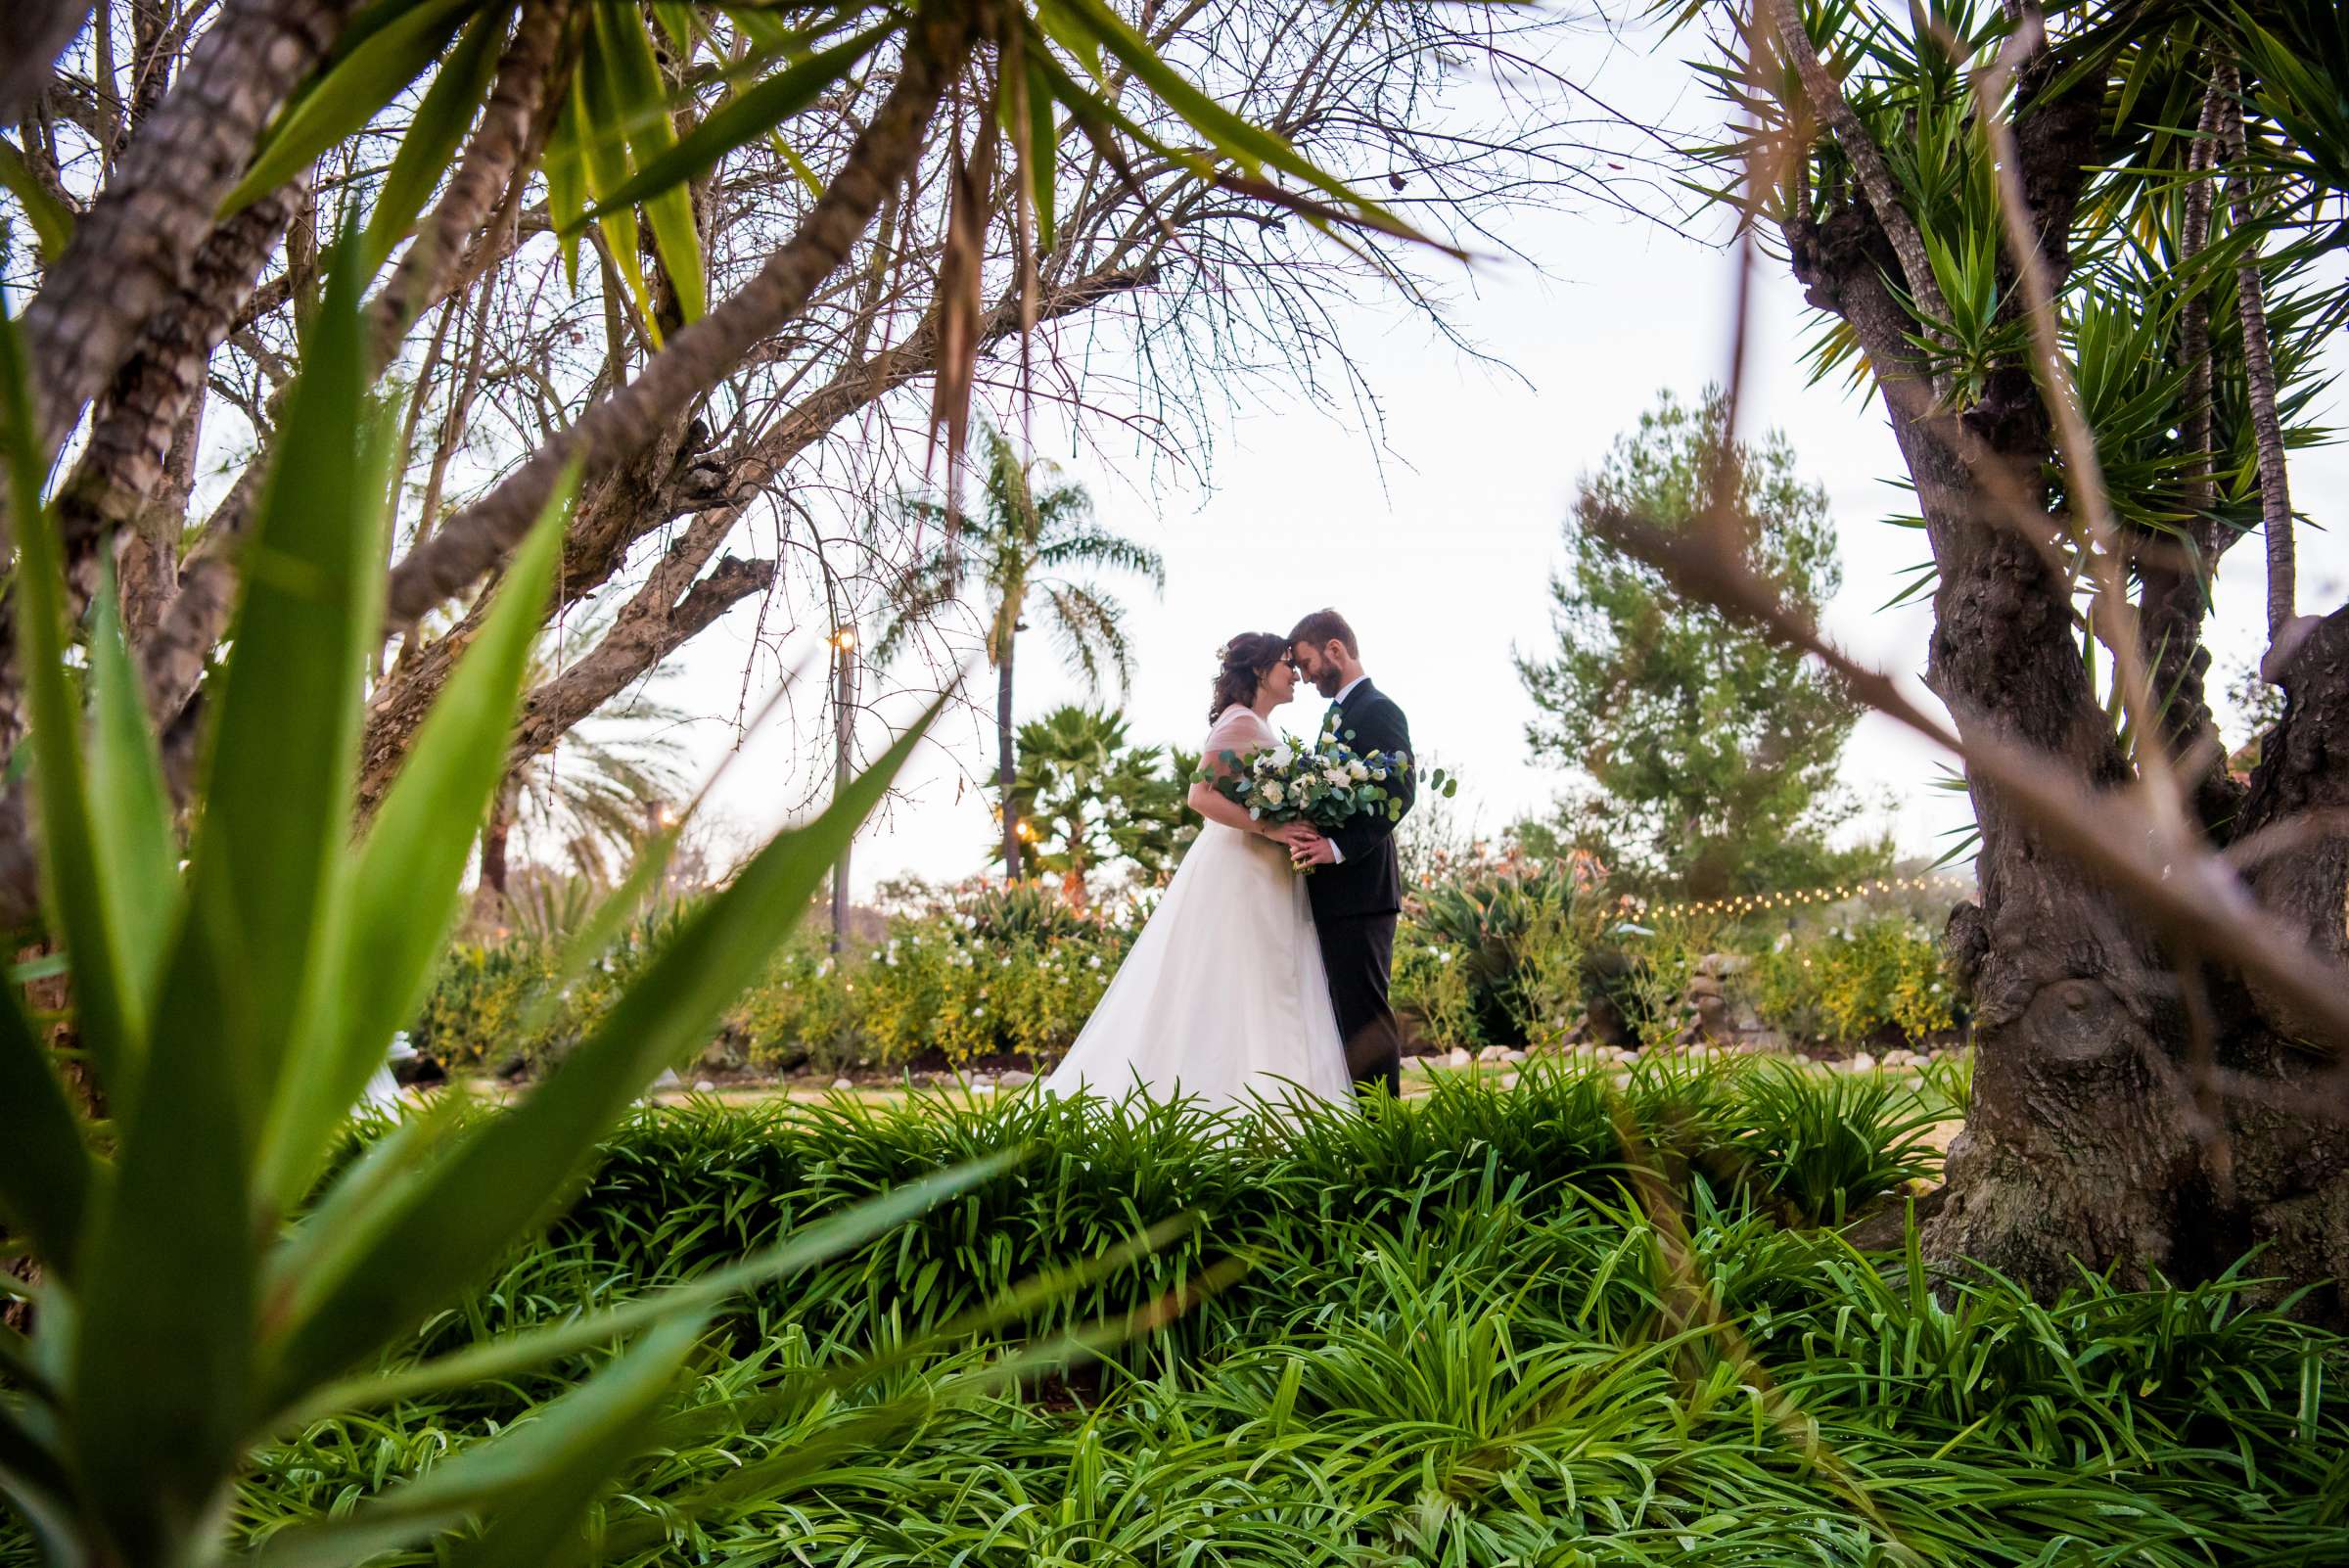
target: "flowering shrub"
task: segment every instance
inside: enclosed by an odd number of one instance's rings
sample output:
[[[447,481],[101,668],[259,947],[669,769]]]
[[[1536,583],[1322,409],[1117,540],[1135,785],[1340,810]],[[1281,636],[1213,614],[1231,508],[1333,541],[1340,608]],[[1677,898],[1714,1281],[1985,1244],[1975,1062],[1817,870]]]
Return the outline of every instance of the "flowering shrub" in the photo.
[[[1064,934],[990,937],[976,914],[964,911],[895,922],[887,945],[862,954],[840,983],[855,999],[852,1011],[868,1066],[898,1067],[935,1048],[952,1065],[1007,1052],[1044,1061],[1065,1051],[1096,1005],[1125,950],[1125,934],[1116,926],[1088,921]],[[772,1049],[754,1042],[755,1055]]]
[[[1408,900],[1395,942],[1394,997],[1428,1042],[1444,1046],[1526,1045],[1554,1038],[1579,1017],[1642,1048],[1680,1040],[1695,1016],[1687,994],[1699,960],[1713,952],[1746,955],[1751,964],[1733,989],[1765,1026],[1800,1039],[1858,1040],[1890,1025],[1911,1040],[1951,1029],[1959,1000],[1942,969],[1938,941],[1927,927],[1902,916],[1878,917],[1820,932],[1781,933],[1774,944],[1752,926],[1725,928],[1718,917],[1663,912],[1635,914],[1585,867],[1509,849],[1498,853],[1474,846],[1437,851],[1423,862],[1421,886]]]
[[[444,956],[437,981],[409,1034],[415,1048],[453,1069],[496,1068],[521,1050],[519,1032],[526,999],[544,977],[546,967],[535,945],[520,941],[496,945],[458,944]]]
[[[802,928],[725,1018],[724,1039],[757,1066],[825,1070],[900,1067],[937,1053],[950,1066],[1008,1053],[1046,1063],[1066,1050],[1097,1003],[1146,910],[1136,902],[1107,913],[1074,911],[1048,889],[992,887],[930,891],[900,905],[884,941],[834,958],[825,930]],[[543,1002],[556,978],[552,946],[528,937],[452,947],[411,1036],[418,1049],[457,1071],[487,1072],[556,1058],[594,1024],[676,925],[671,910],[632,924],[600,961]]]
[[[1393,997],[1419,1038],[1441,1046],[1523,1045],[1554,1040],[1583,1016],[1612,1019],[1632,1043],[1654,1047],[1677,1040],[1692,1015],[1685,997],[1697,959],[1717,949],[1752,955],[1735,988],[1767,1026],[1801,1039],[1862,1040],[1889,1025],[1913,1039],[1952,1028],[1958,1003],[1930,930],[1906,918],[1882,917],[1765,945],[1760,938],[1657,915],[1631,925],[1619,904],[1564,865],[1514,853],[1451,854],[1409,903],[1396,937]],[[1077,911],[1044,885],[970,885],[897,897],[885,936],[835,958],[826,931],[802,928],[725,1019],[724,1059],[778,1070],[849,1071],[973,1063],[1012,1055],[1045,1067],[1066,1051],[1098,1002],[1149,910],[1140,900],[1113,910]],[[549,947],[529,938],[452,948],[413,1034],[417,1047],[458,1071],[498,1071],[516,1062],[555,1058],[585,1033],[674,926],[674,910],[631,925],[608,955],[545,1002],[554,976]]]
[[[866,1053],[858,1018],[859,1000],[852,983],[830,954],[828,932],[805,929],[780,952],[728,1017],[728,1029],[754,1065],[809,1068],[835,1072],[857,1065]]]
[[[1864,1039],[1888,1024],[1911,1039],[1954,1028],[1957,997],[1944,970],[1938,938],[1924,925],[1902,918],[1881,918],[1834,928],[1810,941],[1785,941],[1757,959],[1752,972],[1754,998],[1763,1018],[1790,1034],[1812,1038]]]
[[[1448,1044],[1515,1044],[1545,1040],[1563,1034],[1582,1010],[1585,961],[1601,926],[1600,903],[1562,860],[1544,860],[1511,849],[1496,855],[1476,847],[1461,853],[1439,851],[1429,858],[1429,881],[1410,896],[1397,938],[1394,993],[1397,1004],[1419,1021],[1429,1038]]]
[[[1617,936],[1620,960],[1611,973],[1593,970],[1591,991],[1603,986],[1611,994],[1622,1022],[1639,1047],[1646,1049],[1668,1045],[1678,1040],[1696,1015],[1687,999],[1698,959],[1724,946],[1726,938],[1715,919],[1667,914],[1648,916],[1639,933]]]
[[[1492,1043],[1479,1020],[1480,992],[1471,978],[1471,965],[1461,962],[1458,949],[1413,924],[1399,929],[1394,951],[1391,993],[1396,1008],[1413,1020],[1427,1039],[1449,1045],[1477,1045]]]
[[[494,945],[458,944],[447,953],[421,1015],[409,1032],[415,1048],[455,1070],[499,1071],[515,1063],[557,1059],[590,1031],[617,997],[684,921],[685,905],[669,905],[626,925],[604,955],[548,998],[547,991],[557,983],[557,945],[522,935]]]

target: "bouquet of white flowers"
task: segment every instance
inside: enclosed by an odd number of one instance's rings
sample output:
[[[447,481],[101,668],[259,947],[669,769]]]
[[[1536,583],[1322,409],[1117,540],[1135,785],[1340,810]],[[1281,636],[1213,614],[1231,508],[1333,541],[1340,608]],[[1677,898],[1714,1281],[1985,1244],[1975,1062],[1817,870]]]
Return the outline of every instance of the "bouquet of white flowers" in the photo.
[[[1339,736],[1335,719],[1310,747],[1285,734],[1276,744],[1243,755],[1225,750],[1217,760],[1221,767],[1203,764],[1197,776],[1260,820],[1308,823],[1327,834],[1374,811],[1399,820],[1405,808],[1398,787],[1411,770],[1412,761],[1405,753],[1359,752]],[[1429,788],[1449,796],[1457,786],[1439,769],[1425,781]]]

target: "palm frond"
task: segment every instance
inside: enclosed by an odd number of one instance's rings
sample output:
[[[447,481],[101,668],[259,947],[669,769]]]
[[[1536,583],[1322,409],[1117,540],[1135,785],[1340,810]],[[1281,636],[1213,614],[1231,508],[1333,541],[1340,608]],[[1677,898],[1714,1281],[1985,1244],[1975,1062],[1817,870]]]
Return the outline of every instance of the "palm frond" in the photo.
[[[1058,538],[1040,548],[1036,555],[1036,566],[1049,571],[1061,571],[1080,566],[1123,571],[1148,579],[1155,588],[1163,592],[1166,581],[1166,568],[1162,553],[1140,541],[1103,530],[1090,530]]]
[[[1122,696],[1130,689],[1131,652],[1123,627],[1125,607],[1107,591],[1082,585],[1056,583],[1045,586],[1055,643],[1067,668],[1083,678],[1092,692],[1099,693],[1104,663],[1115,671]]]

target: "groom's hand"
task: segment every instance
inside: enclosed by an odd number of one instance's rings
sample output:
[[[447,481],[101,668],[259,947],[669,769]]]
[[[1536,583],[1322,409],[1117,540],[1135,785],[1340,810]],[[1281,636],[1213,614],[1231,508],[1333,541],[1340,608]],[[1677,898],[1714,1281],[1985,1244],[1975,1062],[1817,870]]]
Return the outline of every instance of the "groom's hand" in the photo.
[[[1330,840],[1315,832],[1300,839],[1291,839],[1292,863],[1299,866],[1328,865],[1336,862],[1335,847]]]

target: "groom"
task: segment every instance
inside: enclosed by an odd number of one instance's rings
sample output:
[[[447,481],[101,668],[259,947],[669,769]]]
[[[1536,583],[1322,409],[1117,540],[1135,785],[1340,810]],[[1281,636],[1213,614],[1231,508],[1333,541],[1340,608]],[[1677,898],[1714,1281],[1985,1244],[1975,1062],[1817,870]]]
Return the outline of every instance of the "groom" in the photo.
[[[1402,1032],[1388,1000],[1394,936],[1401,904],[1402,881],[1392,820],[1382,813],[1349,822],[1329,838],[1309,824],[1292,824],[1286,833],[1296,864],[1317,868],[1308,880],[1312,908],[1338,1026],[1358,1088],[1383,1084],[1391,1094],[1399,1091]],[[1355,632],[1334,609],[1307,615],[1290,633],[1298,671],[1332,703],[1322,730],[1336,717],[1340,736],[1359,752],[1410,753],[1407,720],[1396,703],[1375,688],[1364,674]],[[1393,785],[1406,812],[1414,800],[1413,768]]]

